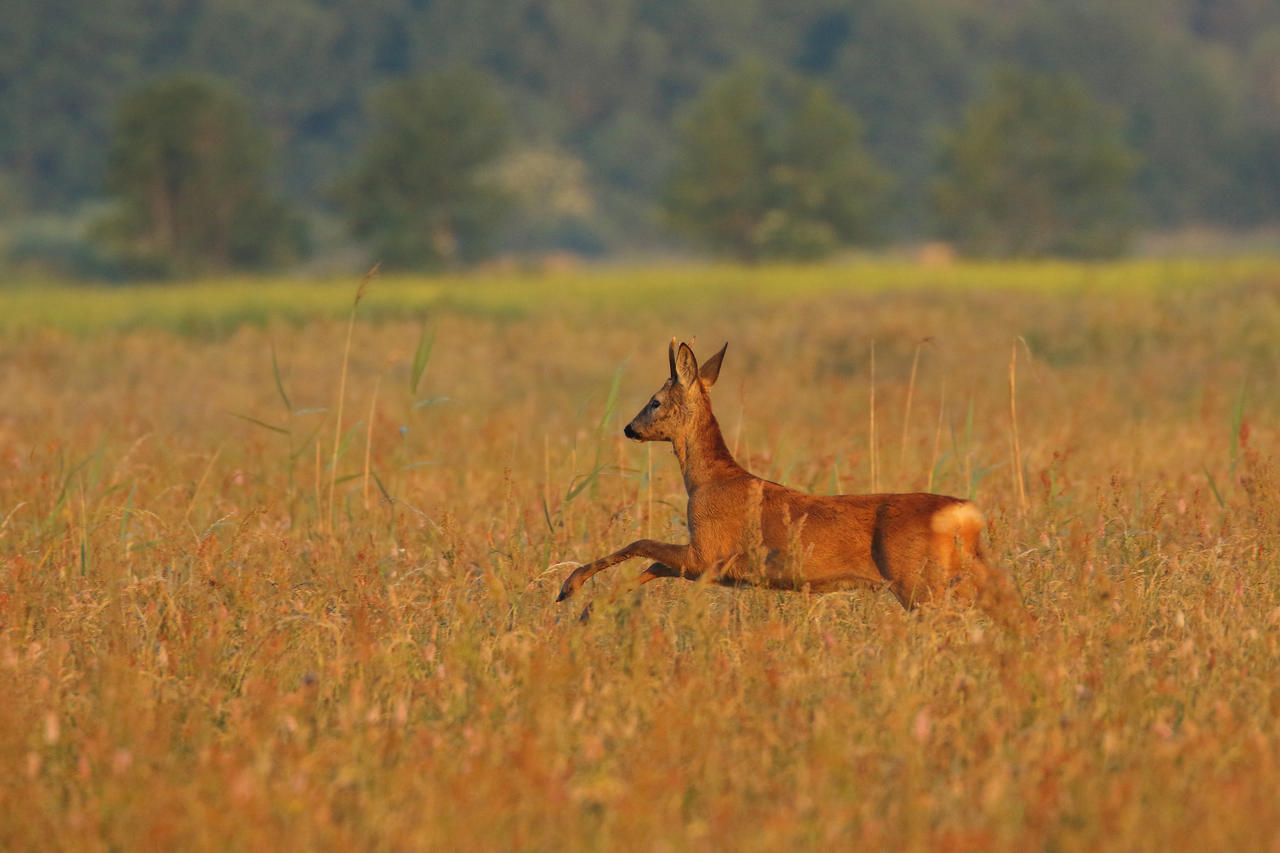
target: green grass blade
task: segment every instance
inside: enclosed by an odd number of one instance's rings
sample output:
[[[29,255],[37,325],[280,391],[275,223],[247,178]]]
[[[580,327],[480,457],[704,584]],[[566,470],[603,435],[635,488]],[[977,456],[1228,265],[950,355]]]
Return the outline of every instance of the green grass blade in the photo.
[[[425,326],[421,331],[414,355],[410,376],[410,386],[411,392],[416,394],[422,376],[429,361],[434,344],[436,335],[434,327],[429,330]]]
[[[622,376],[626,365],[625,361],[616,368],[606,400],[604,410],[597,429],[603,431],[616,411],[618,395]]]
[[[376,473],[371,470],[370,472],[378,488],[384,499],[389,505],[395,502]]]
[[[544,517],[550,532],[554,535],[555,531],[555,528],[551,518],[548,505],[545,496],[540,496],[541,504],[544,513]]]
[[[69,486],[72,479],[93,460],[93,456],[90,455],[75,465],[68,471],[62,479],[62,483],[57,497],[52,508],[49,513],[47,523],[52,521],[55,516],[63,507],[69,495]]]
[[[974,400],[971,394],[969,401],[964,430],[964,434],[963,445],[966,451],[971,447],[974,423]]]
[[[1211,492],[1221,509],[1226,509],[1225,502],[1213,476],[1209,471],[1206,465],[1203,469],[1206,476]]]
[[[120,538],[123,542],[128,536],[128,529],[132,511],[133,500],[136,490],[137,484],[135,480],[132,484],[123,509],[120,533]]]
[[[1229,472],[1233,475],[1239,462],[1240,441],[1244,420],[1244,414],[1246,403],[1248,379],[1247,373],[1245,377],[1241,382],[1233,410],[1230,439],[1230,465]]]
[[[451,398],[446,396],[437,396],[439,397],[426,398],[418,401],[413,404],[412,408],[416,409],[420,408],[424,408],[448,402],[451,402]]]
[[[240,413],[227,411],[227,414],[234,417],[286,436],[291,434],[289,429],[273,425],[251,416]]]
[[[275,348],[273,343],[271,347],[271,353],[273,373],[276,387],[285,407],[286,412],[292,412],[292,406],[289,398],[285,390],[280,372]]]
[[[350,442],[364,424],[363,419],[352,425],[341,437],[334,455],[333,462],[335,466],[337,461],[345,452]]]
[[[290,461],[294,461],[300,457],[303,453],[309,451],[315,439],[324,423],[319,423],[311,432],[307,437],[290,455]]]
[[[600,464],[596,464],[591,471],[584,476],[566,492],[566,503],[571,501],[585,489],[596,482],[600,474],[607,466]]]

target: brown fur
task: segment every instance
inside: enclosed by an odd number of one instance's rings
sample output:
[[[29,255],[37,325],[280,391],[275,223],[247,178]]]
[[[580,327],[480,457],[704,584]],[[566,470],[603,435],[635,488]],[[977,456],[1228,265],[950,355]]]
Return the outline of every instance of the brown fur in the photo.
[[[689,346],[671,341],[670,377],[624,431],[628,437],[642,441],[670,441],[680,464],[689,498],[687,514],[691,541],[686,546],[640,539],[612,554],[577,568],[564,582],[558,600],[567,599],[596,573],[635,556],[655,560],[639,577],[640,585],[661,577],[705,578],[722,585],[756,585],[779,589],[825,592],[853,588],[889,589],[907,609],[924,602],[950,599],[963,604],[977,603],[1005,623],[1028,619],[1009,581],[982,561],[979,538],[984,524],[981,512],[968,500],[927,493],[819,496],[802,493],[754,476],[739,465],[728,450],[712,410],[708,391],[718,376],[725,348],[699,367]]]

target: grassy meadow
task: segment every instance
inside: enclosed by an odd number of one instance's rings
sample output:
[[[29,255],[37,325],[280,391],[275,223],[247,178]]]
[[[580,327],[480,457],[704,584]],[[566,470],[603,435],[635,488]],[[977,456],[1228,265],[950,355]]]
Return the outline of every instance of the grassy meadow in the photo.
[[[1280,261],[934,266],[878,261],[814,268],[497,271],[449,279],[373,279],[351,321],[356,282],[232,281],[131,289],[13,286],[0,293],[0,849],[706,850],[1280,850]],[[755,472],[814,493],[930,490],[975,498],[988,514],[988,552],[1010,575],[1039,624],[1031,636],[1011,636],[979,613],[933,608],[907,615],[887,593],[814,596],[660,581],[630,593],[640,560],[600,574],[567,606],[553,601],[570,568],[642,536],[684,540],[684,490],[669,446],[628,443],[620,429],[665,377],[670,337],[694,337],[700,356],[730,344],[713,402],[731,448]]]

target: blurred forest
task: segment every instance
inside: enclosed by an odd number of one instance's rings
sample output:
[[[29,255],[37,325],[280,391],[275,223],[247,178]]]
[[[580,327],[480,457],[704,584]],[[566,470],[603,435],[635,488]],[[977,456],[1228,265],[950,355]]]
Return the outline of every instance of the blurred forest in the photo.
[[[690,108],[715,80],[743,62],[761,61],[819,84],[855,118],[869,159],[885,174],[884,240],[915,241],[946,235],[936,213],[940,168],[969,109],[990,92],[1002,68],[1071,76],[1109,116],[1133,154],[1134,217],[1143,230],[1167,230],[1194,224],[1233,229],[1280,221],[1280,2],[1272,0],[874,0],[421,0],[4,0],[0,22],[0,218],[12,253],[55,253],[66,226],[102,217],[117,110],[130,95],[170,75],[208,75],[243,99],[271,147],[270,190],[306,214],[317,246],[352,240],[342,225],[341,199],[376,126],[368,110],[389,83],[455,69],[478,71],[492,84],[505,121],[505,147],[495,169],[515,205],[493,240],[498,250],[613,254],[680,249],[659,210]]]

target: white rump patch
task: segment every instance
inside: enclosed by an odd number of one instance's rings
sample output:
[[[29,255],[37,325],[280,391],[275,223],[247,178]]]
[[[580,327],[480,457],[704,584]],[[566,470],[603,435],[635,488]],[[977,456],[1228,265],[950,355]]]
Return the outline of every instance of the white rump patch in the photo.
[[[961,530],[978,530],[985,525],[985,519],[982,513],[973,503],[965,501],[945,507],[935,512],[931,519],[931,528],[935,533],[944,534],[952,534]]]

